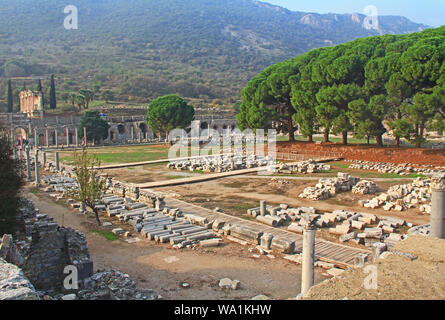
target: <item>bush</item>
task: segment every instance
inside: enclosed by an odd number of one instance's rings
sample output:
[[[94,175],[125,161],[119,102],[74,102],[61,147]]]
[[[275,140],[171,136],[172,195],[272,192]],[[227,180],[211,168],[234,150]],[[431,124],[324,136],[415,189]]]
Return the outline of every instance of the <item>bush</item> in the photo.
[[[19,206],[19,191],[23,184],[23,180],[21,177],[21,165],[19,161],[12,158],[12,149],[10,144],[5,138],[0,138],[0,234],[9,233],[13,233],[16,229],[16,216]]]

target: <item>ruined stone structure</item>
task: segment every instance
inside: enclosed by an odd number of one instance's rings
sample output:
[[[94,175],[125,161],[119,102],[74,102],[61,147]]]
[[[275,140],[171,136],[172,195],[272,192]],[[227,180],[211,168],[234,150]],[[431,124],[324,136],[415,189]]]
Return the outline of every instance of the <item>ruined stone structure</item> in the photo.
[[[79,146],[82,142],[79,138],[78,128],[80,124],[81,116],[51,116],[43,113],[38,117],[30,116],[26,113],[17,114],[11,113],[0,113],[0,123],[3,128],[1,132],[11,138],[15,144],[22,139],[28,140],[37,147],[42,147]],[[104,118],[108,121],[110,126],[107,139],[103,142],[108,145],[117,144],[126,144],[154,142],[158,140],[156,135],[149,128],[145,121],[145,116],[131,116],[109,117]],[[210,119],[203,117],[196,116],[195,118],[202,130],[211,128],[220,132],[228,129],[232,130],[236,128],[236,119],[228,119],[213,117]]]
[[[32,91],[30,90],[26,90],[19,93],[20,103],[20,112],[26,114],[30,118],[43,118],[43,98],[41,92]]]

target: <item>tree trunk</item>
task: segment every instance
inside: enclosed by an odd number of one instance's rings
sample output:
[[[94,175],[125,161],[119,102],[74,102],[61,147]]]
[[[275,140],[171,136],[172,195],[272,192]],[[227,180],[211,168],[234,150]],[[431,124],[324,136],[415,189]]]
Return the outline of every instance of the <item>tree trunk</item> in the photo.
[[[421,145],[423,139],[424,133],[424,124],[421,124],[419,127],[419,147],[420,149]]]
[[[295,130],[294,128],[292,116],[294,112],[294,110],[289,100],[286,102],[287,120],[288,124],[289,140],[290,142],[294,142],[295,140]]]
[[[95,208],[93,208],[93,210],[95,214],[96,221],[98,225],[99,226],[101,226],[102,225],[99,217],[98,210]]]
[[[396,147],[400,147],[400,137],[395,137],[395,143]]]
[[[419,124],[416,124],[415,127],[415,144],[417,148],[420,148],[421,146],[419,131]]]
[[[381,134],[377,134],[376,137],[376,142],[378,147],[383,147],[383,139]]]
[[[308,138],[308,142],[311,142],[312,144],[313,140],[313,135],[309,135]]]
[[[330,129],[326,128],[324,134],[324,142],[329,142],[329,130]]]
[[[370,142],[370,137],[368,134],[367,139],[367,143],[369,146]]]
[[[290,142],[294,142],[295,140],[295,132],[293,124],[292,116],[289,113],[288,120],[288,126],[289,136],[289,140]]]
[[[343,145],[347,145],[348,143],[348,132],[342,132],[342,141]]]

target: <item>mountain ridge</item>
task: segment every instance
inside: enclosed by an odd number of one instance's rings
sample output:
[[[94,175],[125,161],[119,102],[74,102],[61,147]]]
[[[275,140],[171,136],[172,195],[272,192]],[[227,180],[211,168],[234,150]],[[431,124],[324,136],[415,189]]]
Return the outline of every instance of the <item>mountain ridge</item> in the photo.
[[[59,78],[58,92],[75,90],[99,81],[105,89],[111,90],[120,101],[146,102],[159,95],[172,92],[208,103],[216,99],[225,104],[234,103],[238,98],[240,90],[251,77],[269,65],[303,53],[315,48],[343,43],[357,38],[383,34],[396,34],[420,31],[429,26],[414,23],[403,17],[379,17],[381,30],[366,30],[361,24],[365,16],[358,14],[322,14],[293,11],[260,1],[246,0],[162,0],[129,0],[125,1],[107,0],[72,0],[71,4],[79,8],[79,30],[63,30],[63,21],[66,16],[62,11],[65,5],[56,0],[42,0],[36,3],[30,0],[15,1],[4,0],[0,12],[0,91],[7,78],[34,77],[46,77],[53,72]]]

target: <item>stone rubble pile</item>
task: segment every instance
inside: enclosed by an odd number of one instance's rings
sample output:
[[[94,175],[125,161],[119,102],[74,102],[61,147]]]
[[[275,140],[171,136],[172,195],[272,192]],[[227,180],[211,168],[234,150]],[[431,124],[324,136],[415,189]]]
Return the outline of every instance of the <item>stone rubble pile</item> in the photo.
[[[287,227],[288,231],[302,234],[304,230],[305,219],[303,219],[304,215],[308,215],[314,221],[314,225],[319,229],[328,228],[330,234],[338,235],[341,242],[352,242],[356,244],[362,244],[371,248],[377,242],[382,242],[389,247],[392,247],[395,243],[404,239],[405,235],[397,233],[400,228],[406,226],[413,227],[412,224],[401,219],[389,217],[381,217],[379,218],[375,215],[342,210],[336,210],[331,213],[318,214],[314,208],[310,207],[291,208],[287,205],[283,204],[277,207],[268,206],[264,204],[264,215],[261,214],[261,207],[262,203],[260,203],[260,207],[248,209],[247,214],[255,218],[259,221],[273,227],[278,227],[282,226],[287,222],[291,222]]]
[[[254,217],[258,221],[273,227],[281,226],[287,222],[293,222],[301,220],[304,214],[308,214],[315,215],[315,209],[311,207],[307,208],[307,207],[292,208],[285,204],[281,204],[280,206],[274,207],[266,205],[264,215],[261,214],[261,208],[252,208],[247,210],[247,215]]]
[[[192,172],[196,171],[211,172],[218,173],[251,168],[266,166],[274,162],[272,156],[261,157],[254,155],[245,156],[233,155],[221,155],[219,156],[210,156],[188,159],[190,160],[180,160],[167,163],[167,168],[174,169],[179,171],[183,170],[187,170]]]
[[[39,296],[37,292],[32,284],[24,274],[22,270],[17,266],[8,262],[1,258],[0,259],[0,300],[39,300]]]
[[[23,225],[23,232],[17,233],[15,241],[11,235],[3,235],[0,244],[0,300],[72,300],[76,299],[83,300],[111,299],[118,300],[153,300],[159,297],[151,290],[137,288],[133,280],[127,275],[115,270],[93,274],[93,263],[90,259],[86,240],[83,234],[75,230],[58,226],[52,219],[35,208],[32,201],[25,199],[21,199],[21,206],[17,218]],[[63,269],[68,265],[74,265],[77,269],[81,290],[70,294],[65,294],[61,284],[66,275]]]
[[[318,173],[322,172],[329,171],[331,170],[331,166],[329,165],[319,163],[311,159],[310,160],[304,161],[293,165],[289,165],[285,163],[281,164],[278,169],[278,173],[290,174],[301,173],[307,174],[314,173]]]
[[[352,193],[357,194],[365,195],[366,194],[374,194],[378,192],[379,190],[379,186],[378,188],[377,184],[372,181],[364,180],[360,180],[352,189]]]
[[[416,178],[411,184],[396,185],[389,188],[387,192],[383,193],[376,197],[370,200],[360,200],[359,204],[364,207],[373,209],[382,207],[386,211],[404,211],[412,208],[419,207],[420,211],[428,213],[431,213],[431,206],[430,204],[432,191],[431,190],[431,180],[429,179]]]
[[[79,290],[76,294],[76,299],[79,300],[158,300],[158,295],[153,290],[137,288],[135,283],[129,275],[116,270],[110,270],[108,271],[98,272],[80,283]]]
[[[439,167],[435,168],[426,166],[419,167],[408,164],[399,164],[385,163],[373,162],[357,160],[345,160],[352,163],[348,168],[354,169],[367,170],[372,171],[376,171],[380,173],[392,173],[397,174],[403,176],[409,175],[415,173],[427,175],[438,173],[445,171],[445,167]]]
[[[163,198],[145,191],[140,191],[137,187],[119,182],[109,178],[108,185],[110,194],[105,194],[95,207],[104,212],[110,217],[115,217],[121,222],[131,225],[134,231],[140,234],[143,238],[147,238],[158,243],[169,243],[176,249],[196,247],[200,245],[200,241],[214,239],[215,235],[210,229],[211,225],[206,219],[190,214],[181,212],[178,208],[166,208]],[[48,186],[42,185],[43,190],[49,192],[56,192],[49,195],[61,199],[65,198],[65,192],[67,188],[77,188],[76,182],[71,178],[64,176],[55,176],[53,175],[42,178],[42,182]],[[65,199],[72,207],[77,208],[83,213],[86,209],[71,199]],[[118,236],[125,236],[131,234],[120,228],[115,228],[111,231]],[[153,208],[149,208],[146,203],[149,203]],[[129,242],[138,241],[130,238]],[[215,242],[215,246],[220,244]]]
[[[430,224],[426,224],[424,225],[416,226],[409,229],[407,232],[408,235],[416,235],[429,236],[430,234]]]
[[[337,178],[323,178],[319,180],[315,187],[309,187],[305,189],[299,196],[299,198],[304,198],[312,200],[325,200],[335,195],[340,192],[346,192],[351,191],[354,186],[360,181],[360,178],[352,177],[348,174],[339,172]]]

